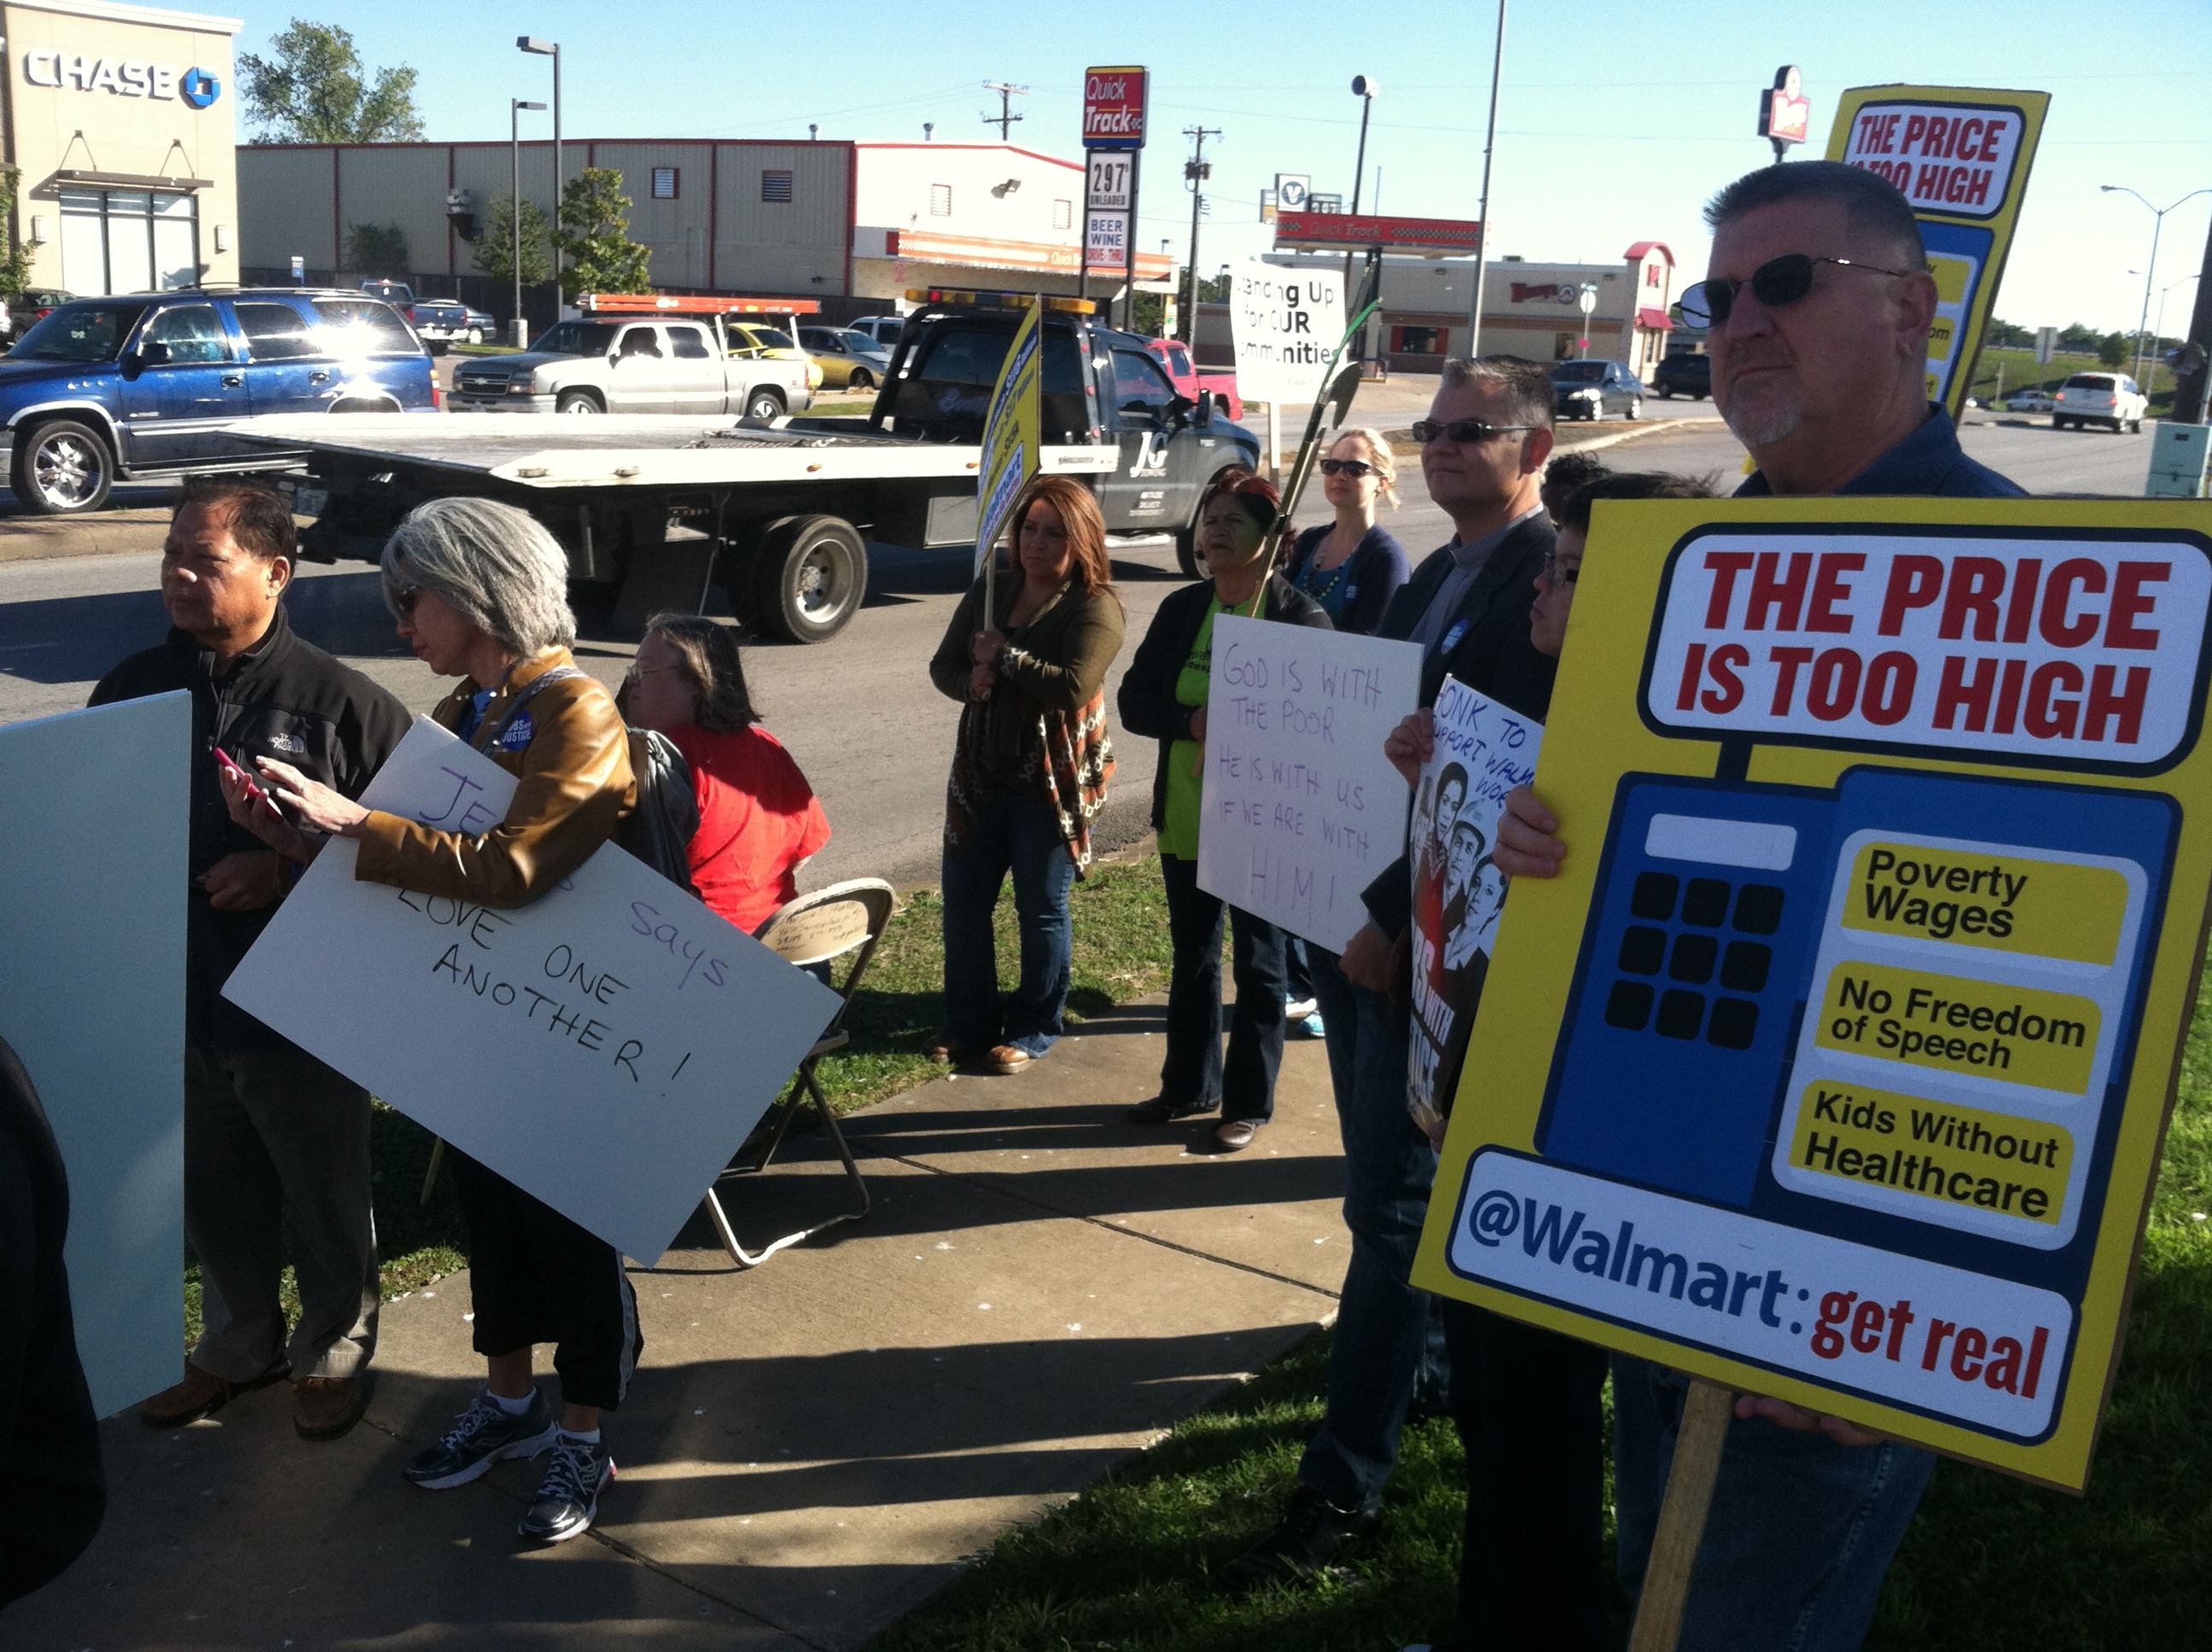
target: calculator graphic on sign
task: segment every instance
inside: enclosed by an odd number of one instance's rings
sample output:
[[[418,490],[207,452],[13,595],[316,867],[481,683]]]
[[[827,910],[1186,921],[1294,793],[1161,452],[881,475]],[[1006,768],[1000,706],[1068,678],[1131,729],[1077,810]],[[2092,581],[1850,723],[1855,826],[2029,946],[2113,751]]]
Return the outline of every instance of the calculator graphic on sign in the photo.
[[[2083,1192],[2126,1088],[2155,902],[2179,822],[2163,794],[1863,766],[1829,789],[1636,773],[1620,780],[1573,994],[1554,1054],[1536,1145],[1546,1158],[1649,1187],[1817,1227],[1823,1203],[1862,1232],[1868,1212],[1904,1224],[1890,1242],[1925,1255],[1985,1254],[1986,1241],[2035,1252],[2064,1251],[2093,1219]]]

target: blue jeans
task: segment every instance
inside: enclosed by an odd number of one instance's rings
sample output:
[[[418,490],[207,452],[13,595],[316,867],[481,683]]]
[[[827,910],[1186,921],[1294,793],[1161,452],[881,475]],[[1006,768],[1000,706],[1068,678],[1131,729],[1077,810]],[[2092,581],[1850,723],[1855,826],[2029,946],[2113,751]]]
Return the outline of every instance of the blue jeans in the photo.
[[[1270,1117],[1285,1039],[1284,931],[1198,887],[1196,861],[1164,854],[1161,862],[1173,954],[1160,1095],[1176,1104],[1219,1102],[1223,1120],[1266,1122]],[[1237,988],[1225,1062],[1221,1048],[1221,952],[1224,921],[1231,930],[1231,963]]]
[[[1850,1652],[1862,1645],[1889,1564],[1905,1532],[1933,1467],[1933,1454],[1899,1442],[1855,1448],[1753,1418],[1732,1420],[1686,1607],[1680,1643],[1686,1648],[1727,1648],[1731,1652]],[[1632,1596],[1640,1588],[1672,1459],[1687,1379],[1646,1361],[1617,1354],[1613,1357],[1617,1560],[1620,1579]]]
[[[1297,1480],[1339,1508],[1372,1511],[1393,1469],[1406,1412],[1414,1395],[1440,1412],[1447,1402],[1447,1361],[1438,1301],[1408,1283],[1437,1166],[1437,1155],[1406,1109],[1410,1013],[1408,1007],[1346,981],[1331,953],[1313,950],[1313,972],[1338,1111],[1346,1179],[1343,1215],[1352,1236],[1352,1251],[1336,1321],[1323,1420],[1304,1449]]]
[[[1050,805],[1031,796],[1000,792],[983,805],[968,844],[942,859],[945,1028],[954,1042],[976,1053],[1006,1042],[1038,1057],[1049,1049],[1063,1029],[1063,1011],[1071,974],[1071,924],[1067,902],[1075,872]],[[992,916],[1001,887],[1011,871],[1020,944],[1020,981],[1015,993],[1000,1002]]]

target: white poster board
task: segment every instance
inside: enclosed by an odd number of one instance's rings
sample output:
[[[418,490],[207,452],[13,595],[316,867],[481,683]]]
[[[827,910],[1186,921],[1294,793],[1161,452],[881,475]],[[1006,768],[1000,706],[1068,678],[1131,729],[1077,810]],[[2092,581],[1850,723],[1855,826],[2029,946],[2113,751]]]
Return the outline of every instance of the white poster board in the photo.
[[[1407,794],[1405,782],[1382,755],[1384,736],[1418,707],[1422,649],[1414,644],[1223,614],[1214,621],[1197,882],[1209,893],[1333,951],[1340,951],[1367,919],[1359,892],[1401,853]]]
[[[191,704],[180,692],[0,727],[0,902],[7,944],[0,947],[0,1029],[35,1085],[61,1151],[70,1182],[70,1217],[66,1251],[76,1343],[96,1413],[106,1417],[175,1382],[183,1349],[183,1081]]]
[[[1322,396],[1325,370],[1346,330],[1342,272],[1312,268],[1286,269],[1248,258],[1232,278],[1231,309],[1238,391],[1244,400],[1273,403],[1313,403]]]
[[[612,844],[603,847],[568,880],[528,907],[506,911],[354,879],[357,843],[337,839],[322,853],[229,981],[226,996],[464,1151],[642,1262],[659,1257],[836,1010],[837,996]],[[420,719],[362,796],[364,804],[443,829],[481,832],[501,818],[515,780],[439,726]]]

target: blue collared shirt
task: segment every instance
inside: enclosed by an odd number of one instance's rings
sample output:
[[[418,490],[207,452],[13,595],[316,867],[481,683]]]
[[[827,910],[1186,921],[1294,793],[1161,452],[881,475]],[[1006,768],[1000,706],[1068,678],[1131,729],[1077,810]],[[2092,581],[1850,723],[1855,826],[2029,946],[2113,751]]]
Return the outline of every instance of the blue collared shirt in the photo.
[[[1941,404],[1930,403],[1927,417],[1914,433],[1884,452],[1860,472],[1833,490],[1836,494],[1898,496],[2023,497],[2027,490],[1963,453],[1950,414]],[[1736,497],[1771,496],[1773,491],[1762,473],[1755,471],[1736,489]]]

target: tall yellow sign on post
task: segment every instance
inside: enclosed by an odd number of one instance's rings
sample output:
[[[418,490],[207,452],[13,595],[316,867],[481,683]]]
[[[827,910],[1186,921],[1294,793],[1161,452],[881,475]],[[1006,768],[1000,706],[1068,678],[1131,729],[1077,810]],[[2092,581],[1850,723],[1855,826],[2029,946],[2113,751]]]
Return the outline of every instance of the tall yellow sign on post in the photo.
[[[987,574],[995,565],[994,551],[1000,534],[1006,528],[1016,501],[1041,465],[1042,387],[1044,301],[1040,296],[1029,306],[1015,331],[987,410],[978,480],[979,494],[977,564]]]
[[[1919,222],[1939,293],[1939,307],[1928,343],[1928,396],[1958,417],[1965,404],[2050,100],[2045,92],[1890,86],[1851,88],[1842,95],[1825,158],[1872,170],[1891,180],[1905,194]]]
[[[1830,499],[1599,504],[1534,781],[1571,847],[1559,878],[1516,882],[1506,903],[1413,1276],[1419,1286],[2056,1486],[2081,1488],[2120,1343],[2132,1268],[2197,981],[2212,883],[2212,745],[2203,726],[2212,665],[2212,542],[2204,508],[2183,502]]]

